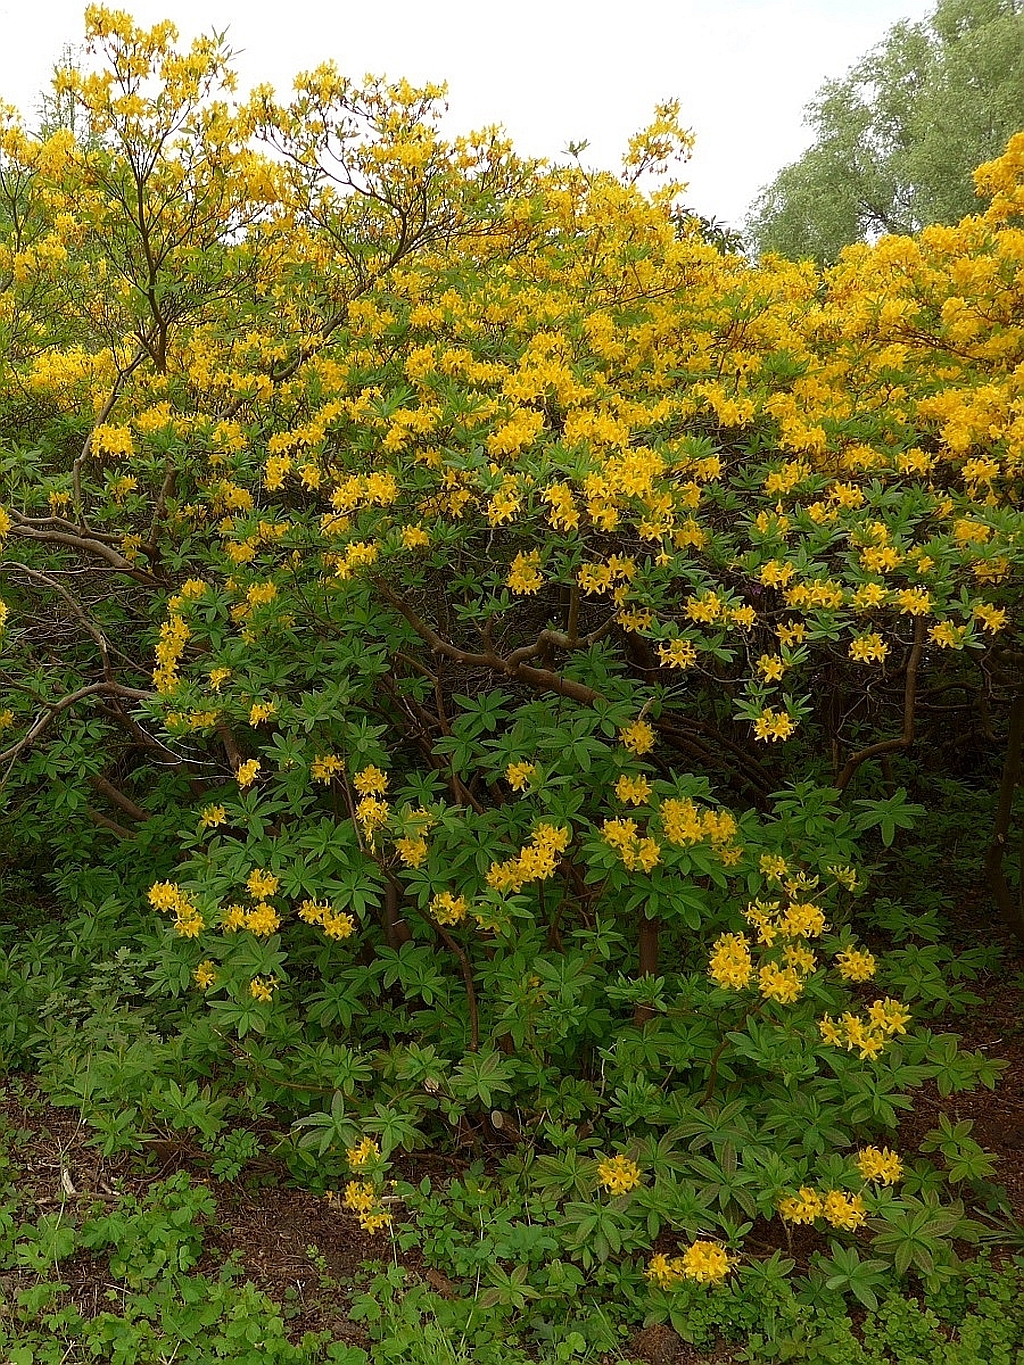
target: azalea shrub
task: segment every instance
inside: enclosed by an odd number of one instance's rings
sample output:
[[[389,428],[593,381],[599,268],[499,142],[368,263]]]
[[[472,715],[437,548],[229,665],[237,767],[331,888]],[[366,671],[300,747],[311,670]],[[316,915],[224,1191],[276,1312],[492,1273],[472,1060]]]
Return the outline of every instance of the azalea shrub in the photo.
[[[977,175],[987,206],[961,224],[848,249],[833,269],[721,253],[679,212],[668,169],[691,145],[671,103],[629,145],[620,175],[521,159],[497,128],[451,140],[441,132],[442,90],[345,77],[331,64],[299,77],[287,103],[265,86],[239,98],[225,46],[90,6],[87,65],[57,75],[54,127],[33,134],[7,109],[0,130],[0,467],[3,471],[2,739],[11,870],[79,905],[116,898],[150,906],[160,942],[148,989],[181,1002],[197,1076],[245,1081],[284,1121],[291,1169],[379,1230],[394,1222],[387,1183],[402,1153],[426,1144],[501,1154],[508,1181],[542,1203],[569,1259],[647,1278],[656,1313],[686,1281],[705,1285],[762,1265],[750,1230],[810,1225],[846,1289],[858,1242],[899,1271],[939,1277],[981,1227],[957,1193],[984,1186],[992,1164],[957,1138],[949,1175],[890,1146],[914,1086],[993,1084],[999,1067],[916,1025],[961,995],[953,955],[928,942],[883,956],[870,951],[871,865],[921,814],[893,769],[907,753],[935,766],[1017,703],[1022,468],[1024,135]],[[1008,821],[1023,720],[1006,760]]]

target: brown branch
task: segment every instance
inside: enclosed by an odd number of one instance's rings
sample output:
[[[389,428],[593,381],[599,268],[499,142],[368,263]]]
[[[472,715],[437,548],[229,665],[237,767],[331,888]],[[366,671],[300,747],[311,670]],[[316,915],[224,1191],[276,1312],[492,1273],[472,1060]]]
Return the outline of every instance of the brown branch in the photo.
[[[17,561],[8,561],[12,568],[16,568],[28,578],[45,584],[63,598],[79,621],[96,644],[102,659],[104,678],[111,683],[113,679],[109,656],[109,646],[106,638],[100,627],[88,617],[83,607],[64,585],[47,573],[29,567]]]
[[[232,771],[236,771],[244,760],[231,729],[227,722],[222,720],[216,724],[216,732],[222,743],[227,758]]]
[[[913,744],[914,734],[917,672],[925,640],[925,619],[919,616],[915,622],[914,639],[906,667],[904,694],[904,713],[902,734],[898,737],[877,742],[851,755],[834,785],[841,791],[845,789],[861,764],[871,758],[907,749]]]
[[[139,806],[106,779],[99,775],[93,775],[88,780],[92,787],[136,821],[147,821],[151,814]]]
[[[592,705],[603,698],[596,690],[585,685],[563,677],[549,670],[533,668],[525,665],[520,665],[513,670],[509,670],[510,676],[540,690],[552,691],[587,705]]]
[[[86,814],[91,823],[114,832],[118,837],[124,840],[132,840],[136,837],[134,832],[103,815],[91,808],[87,808]]]
[[[467,666],[483,667],[504,671],[502,660],[492,653],[478,654],[463,650],[448,643],[414,613],[388,586],[383,580],[375,579],[374,584],[385,598],[406,620],[417,634],[437,652]]]
[[[44,733],[60,713],[87,697],[101,695],[111,695],[140,700],[149,700],[155,695],[151,692],[126,687],[120,684],[105,681],[82,687],[55,702],[44,703],[45,714],[38,716],[24,736],[15,744],[0,752],[0,762],[15,759]]]
[[[114,568],[143,583],[152,584],[156,581],[150,574],[133,566],[124,556],[110,546],[90,535],[73,534],[56,530],[45,530],[34,528],[14,510],[10,510],[14,534],[49,543],[58,544],[94,555]]]

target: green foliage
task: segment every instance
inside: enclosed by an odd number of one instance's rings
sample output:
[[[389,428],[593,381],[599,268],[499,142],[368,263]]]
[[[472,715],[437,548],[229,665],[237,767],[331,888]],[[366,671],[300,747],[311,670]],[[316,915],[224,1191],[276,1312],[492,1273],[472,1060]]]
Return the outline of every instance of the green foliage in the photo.
[[[762,191],[752,208],[747,231],[759,252],[777,251],[792,258],[810,257],[819,262],[834,262],[842,245],[887,233],[908,234],[929,223],[953,223],[979,210],[971,175],[977,165],[997,155],[1009,137],[1020,129],[1024,99],[1024,14],[1017,0],[939,0],[933,12],[920,23],[900,22],[842,78],[825,83],[804,115],[814,133],[813,145]]]

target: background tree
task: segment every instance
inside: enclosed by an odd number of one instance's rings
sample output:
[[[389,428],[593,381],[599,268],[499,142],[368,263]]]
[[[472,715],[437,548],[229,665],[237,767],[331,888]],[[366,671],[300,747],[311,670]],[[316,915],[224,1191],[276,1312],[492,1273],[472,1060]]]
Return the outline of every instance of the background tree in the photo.
[[[844,78],[826,83],[806,111],[805,120],[816,132],[812,146],[762,190],[752,207],[746,229],[753,249],[830,262],[843,245],[887,233],[911,233],[932,222],[951,223],[979,210],[971,177],[974,167],[996,155],[1024,121],[1024,7],[1019,0],[940,0],[933,14],[919,24],[900,22]]]

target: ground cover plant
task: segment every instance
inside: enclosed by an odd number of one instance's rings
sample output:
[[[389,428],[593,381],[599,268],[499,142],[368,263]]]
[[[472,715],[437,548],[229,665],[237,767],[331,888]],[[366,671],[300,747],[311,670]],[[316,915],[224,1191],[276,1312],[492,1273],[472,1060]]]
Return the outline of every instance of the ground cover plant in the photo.
[[[1024,732],[1017,608],[1022,549],[1024,134],[978,173],[979,213],[959,224],[848,249],[833,269],[726,254],[678,211],[668,169],[690,146],[671,103],[630,143],[620,175],[521,160],[498,129],[446,140],[438,89],[347,79],[329,64],[299,78],[289,103],[264,87],[238,98],[226,47],[90,6],[87,63],[58,73],[48,127],[32,134],[9,109],[0,130],[0,468],[3,472],[0,672],[6,899],[14,909],[2,1023],[7,1063],[37,1074],[56,1102],[78,1109],[105,1157],[181,1136],[228,1181],[263,1161],[474,1293],[424,1309],[481,1352],[516,1332],[552,1351],[609,1350],[645,1318],[689,1338],[764,1331],[757,1314],[777,1301],[792,1355],[809,1306],[875,1312],[907,1285],[956,1298],[966,1255],[1007,1219],[991,1158],[962,1124],[939,1120],[919,1156],[898,1151],[897,1128],[925,1084],[944,1097],[996,1083],[1002,1063],[931,1022],[977,1002],[969,980],[993,965],[989,945],[949,945],[909,865],[912,827],[982,809],[992,821],[979,858],[1008,934],[1022,935],[1021,878],[1010,849]],[[380,1304],[405,1284],[394,1267],[362,1306],[384,1360],[402,1333]],[[423,1152],[452,1154],[458,1179],[408,1176]]]

